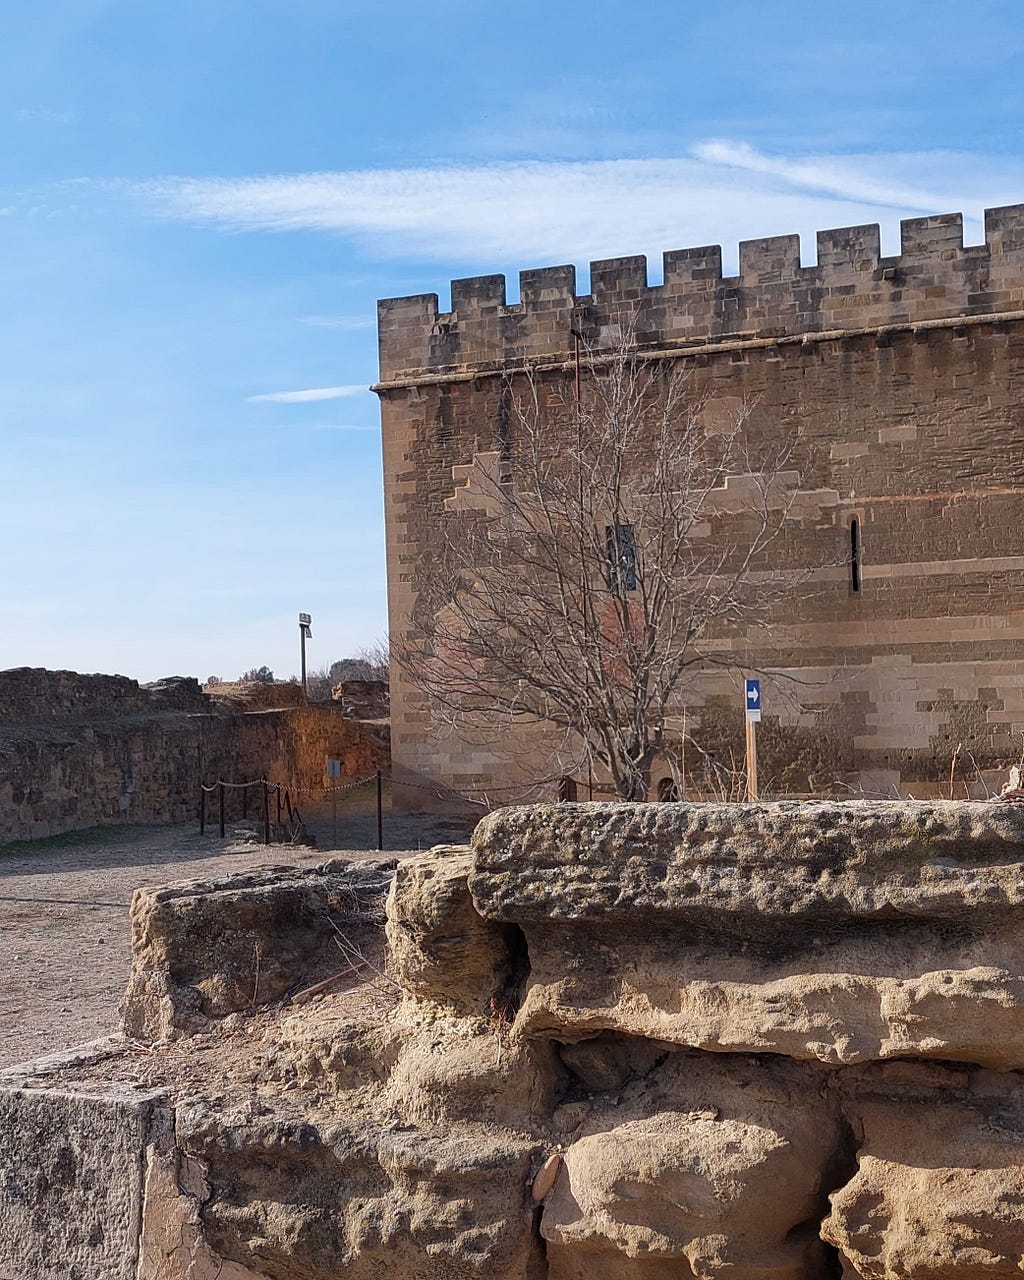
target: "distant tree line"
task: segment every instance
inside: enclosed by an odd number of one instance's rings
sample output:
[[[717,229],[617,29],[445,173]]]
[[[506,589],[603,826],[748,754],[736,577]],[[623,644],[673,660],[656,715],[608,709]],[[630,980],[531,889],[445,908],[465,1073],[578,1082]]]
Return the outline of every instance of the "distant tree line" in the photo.
[[[326,666],[307,670],[307,688],[309,697],[314,700],[330,699],[334,686],[345,681],[365,681],[388,682],[390,655],[388,637],[383,637],[352,656],[339,659]],[[265,665],[247,670],[238,677],[241,683],[275,684],[275,676],[272,669]],[[206,683],[211,685],[223,682],[219,676],[209,676]],[[287,682],[298,683],[299,677],[292,675]]]

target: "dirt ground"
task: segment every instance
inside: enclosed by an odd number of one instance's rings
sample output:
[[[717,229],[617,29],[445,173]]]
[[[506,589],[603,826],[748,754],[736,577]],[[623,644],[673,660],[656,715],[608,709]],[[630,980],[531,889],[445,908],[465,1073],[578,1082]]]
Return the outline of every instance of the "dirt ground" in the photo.
[[[11,1066],[118,1030],[118,1004],[127,980],[129,965],[128,909],[134,888],[223,875],[273,865],[315,866],[327,857],[363,855],[376,844],[376,821],[373,815],[348,815],[339,834],[350,850],[332,850],[329,827],[318,831],[319,848],[221,842],[215,834],[201,837],[194,827],[125,827],[72,833],[46,840],[0,846],[0,1066]],[[388,851],[400,852],[465,838],[466,829],[425,818],[392,818],[389,814],[384,828]]]

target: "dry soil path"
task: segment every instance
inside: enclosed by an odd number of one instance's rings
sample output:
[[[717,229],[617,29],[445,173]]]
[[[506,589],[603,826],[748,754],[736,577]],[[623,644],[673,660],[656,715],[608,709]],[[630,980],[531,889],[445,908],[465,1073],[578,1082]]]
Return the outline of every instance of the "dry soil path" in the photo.
[[[129,969],[128,910],[134,888],[223,875],[272,865],[313,866],[331,856],[367,856],[365,848],[347,854],[341,851],[227,843],[182,827],[129,827],[77,833],[29,844],[0,846],[0,1067],[8,1066],[118,1030],[118,1007]],[[452,836],[434,823],[414,819],[390,820],[390,843],[414,849]]]

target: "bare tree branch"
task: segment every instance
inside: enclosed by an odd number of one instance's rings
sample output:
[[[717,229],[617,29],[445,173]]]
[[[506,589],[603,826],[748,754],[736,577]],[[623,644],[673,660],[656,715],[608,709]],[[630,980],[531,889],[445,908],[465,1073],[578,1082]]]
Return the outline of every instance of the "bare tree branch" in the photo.
[[[562,384],[543,383],[529,372],[509,376],[509,442],[505,452],[477,455],[470,504],[451,501],[420,602],[419,626],[396,655],[439,719],[468,740],[513,741],[525,726],[539,725],[558,734],[560,758],[606,770],[617,794],[628,799],[646,799],[656,758],[672,759],[677,747],[669,721],[685,705],[688,687],[703,669],[740,664],[736,643],[768,625],[779,601],[813,575],[791,570],[778,579],[764,571],[800,488],[789,443],[755,447],[748,435],[749,404],[710,423],[705,400],[692,394],[685,378],[665,362],[645,361],[627,332],[612,360],[588,361],[587,395],[577,404]]]

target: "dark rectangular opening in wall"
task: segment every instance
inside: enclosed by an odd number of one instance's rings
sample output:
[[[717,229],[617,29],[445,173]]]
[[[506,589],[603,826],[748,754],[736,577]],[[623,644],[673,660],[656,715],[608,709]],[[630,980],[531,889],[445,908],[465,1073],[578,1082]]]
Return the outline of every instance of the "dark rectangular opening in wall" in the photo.
[[[637,587],[637,557],[634,530],[632,524],[618,524],[606,527],[606,538],[608,562],[608,578],[609,588],[613,590],[635,591]]]
[[[861,589],[862,573],[861,574],[862,556],[860,522],[855,516],[850,522],[850,581],[852,592],[859,593]]]

